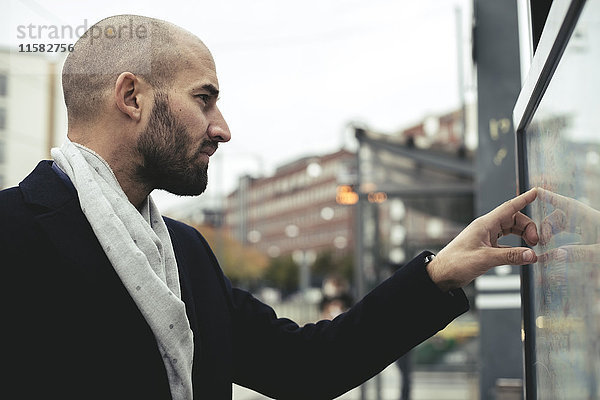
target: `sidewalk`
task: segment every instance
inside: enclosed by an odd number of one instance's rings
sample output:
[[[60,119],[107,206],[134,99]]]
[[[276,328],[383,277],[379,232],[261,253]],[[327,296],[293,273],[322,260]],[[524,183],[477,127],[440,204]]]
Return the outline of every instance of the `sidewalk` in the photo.
[[[417,371],[412,373],[411,400],[479,400],[478,380],[476,375],[463,372],[437,372]],[[398,368],[392,364],[381,373],[381,400],[398,400],[400,395],[400,376]],[[269,398],[249,390],[235,385],[233,400],[264,400]],[[360,388],[357,388],[337,398],[337,400],[360,400]],[[376,400],[374,378],[367,383],[367,400]]]

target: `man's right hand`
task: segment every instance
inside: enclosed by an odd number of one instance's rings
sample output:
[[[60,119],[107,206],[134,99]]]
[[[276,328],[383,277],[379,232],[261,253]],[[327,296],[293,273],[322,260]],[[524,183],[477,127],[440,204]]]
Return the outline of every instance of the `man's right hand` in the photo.
[[[427,270],[432,280],[444,291],[464,286],[493,267],[506,264],[521,265],[537,262],[537,257],[533,250],[525,247],[507,247],[498,245],[497,241],[502,235],[515,234],[521,236],[529,246],[534,246],[540,241],[535,223],[519,211],[535,200],[537,195],[537,189],[533,189],[504,203],[490,212],[476,219],[445,247],[438,254],[427,266]]]

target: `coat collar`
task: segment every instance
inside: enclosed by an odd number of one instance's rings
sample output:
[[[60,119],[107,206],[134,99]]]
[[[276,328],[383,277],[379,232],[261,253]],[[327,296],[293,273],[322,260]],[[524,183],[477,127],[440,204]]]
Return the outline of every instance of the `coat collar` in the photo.
[[[19,184],[25,203],[29,205],[39,227],[46,233],[48,238],[63,257],[71,260],[73,265],[80,266],[88,264],[85,260],[92,260],[100,265],[109,263],[89,223],[81,210],[76,190],[69,181],[64,181],[52,168],[52,161],[45,160],[40,162],[34,170]]]
[[[47,160],[39,162],[34,171],[25,178],[19,185],[24,197],[24,201],[29,204],[41,206],[50,209],[55,209],[60,208],[77,198],[76,192],[73,186],[68,187],[66,182],[64,182],[52,168],[53,161]]]

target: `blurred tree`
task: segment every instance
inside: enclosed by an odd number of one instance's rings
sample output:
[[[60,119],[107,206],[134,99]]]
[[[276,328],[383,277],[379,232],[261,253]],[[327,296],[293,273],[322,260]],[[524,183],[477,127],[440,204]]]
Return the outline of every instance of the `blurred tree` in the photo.
[[[330,250],[326,250],[319,253],[315,262],[312,267],[313,277],[313,282],[321,282],[327,276],[333,274],[337,274],[344,278],[349,282],[353,281],[353,254],[346,254],[342,256],[334,256],[334,253]]]
[[[288,295],[298,290],[299,284],[299,268],[290,255],[283,255],[283,256],[272,258],[263,276],[266,285],[280,289],[284,295]],[[316,286],[320,286],[324,278],[333,274],[337,274],[351,282],[353,278],[353,258],[351,253],[337,258],[331,250],[326,250],[319,253],[314,263],[311,268],[311,285]]]
[[[264,275],[264,283],[269,286],[277,288],[281,290],[283,295],[288,295],[298,290],[299,282],[299,268],[290,255],[285,255],[276,258],[272,258]]]
[[[257,280],[261,279],[267,269],[269,262],[268,257],[251,246],[244,246],[229,235],[221,233],[213,227],[207,226],[195,226],[201,232],[217,255],[220,264],[228,278],[236,285],[251,286],[255,284]]]

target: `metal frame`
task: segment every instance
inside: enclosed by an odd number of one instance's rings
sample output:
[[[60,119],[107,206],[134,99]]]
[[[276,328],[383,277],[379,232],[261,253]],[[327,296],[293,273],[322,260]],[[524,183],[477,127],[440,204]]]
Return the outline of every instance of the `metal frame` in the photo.
[[[515,127],[516,141],[517,189],[519,193],[525,192],[529,187],[524,138],[526,131],[549,84],[560,61],[584,6],[586,0],[554,0],[547,19],[547,23],[542,34],[527,77],[516,103],[513,113],[513,122]],[[524,332],[525,386],[525,399],[532,400],[537,398],[537,383],[535,367],[536,359],[536,348],[535,325],[533,309],[534,293],[534,286],[532,266],[528,265],[522,268],[521,272],[522,322]],[[530,215],[528,208],[524,211]]]

